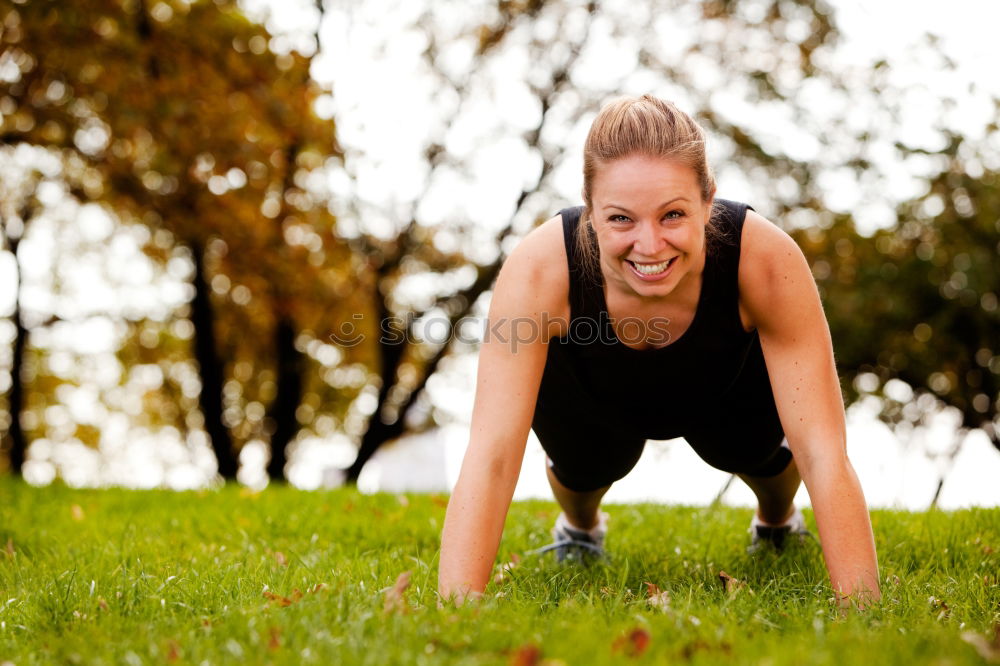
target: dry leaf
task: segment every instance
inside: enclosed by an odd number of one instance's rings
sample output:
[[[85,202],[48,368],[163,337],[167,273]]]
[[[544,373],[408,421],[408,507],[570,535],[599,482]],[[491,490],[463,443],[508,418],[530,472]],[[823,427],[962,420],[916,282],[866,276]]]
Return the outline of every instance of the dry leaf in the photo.
[[[328,586],[324,583],[320,582],[315,584],[309,591],[311,593],[316,593],[326,588]]]
[[[181,656],[180,651],[180,646],[178,642],[174,640],[170,640],[168,643],[167,655],[166,657],[168,662],[174,662],[178,660]]]
[[[281,630],[277,627],[273,626],[269,628],[269,639],[268,646],[269,650],[274,651],[280,648],[281,644]]]
[[[293,593],[292,598],[286,597],[275,593],[269,590],[265,590],[263,594],[266,598],[280,606],[285,607],[289,606],[297,601],[301,598],[302,594],[297,588]]]
[[[670,598],[669,593],[660,589],[656,584],[650,582],[646,582],[648,596],[647,601],[649,605],[664,612],[670,610]]]
[[[405,601],[404,594],[410,583],[411,575],[411,571],[404,571],[398,577],[394,585],[385,591],[385,595],[384,608],[385,612],[406,612],[408,609]]]
[[[616,653],[624,649],[625,654],[630,657],[635,658],[644,653],[648,647],[651,640],[651,637],[648,631],[642,628],[635,628],[628,635],[622,636],[616,639],[612,647],[612,651]]]
[[[972,645],[984,660],[991,663],[1000,663],[1000,623],[995,628],[995,635],[991,641],[975,632],[963,632],[961,635],[962,640]]]
[[[511,666],[538,666],[541,659],[542,652],[538,646],[531,644],[526,644],[519,647],[511,654],[510,663]]]
[[[98,597],[98,601],[97,602],[100,609],[104,611],[109,611],[109,607],[106,601],[103,597]]]
[[[5,550],[6,555],[12,558],[14,557],[16,551],[13,542],[9,537],[6,543]]]
[[[73,504],[70,509],[71,513],[71,517],[78,522],[84,520],[85,516],[84,512],[81,506],[77,504]]]
[[[742,590],[746,590],[749,594],[754,595],[753,591],[746,583],[731,576],[724,571],[720,571],[719,577],[722,582],[725,591],[731,598]]]
[[[288,562],[286,557],[283,553],[279,551],[275,551],[273,554],[274,558],[278,565],[284,567],[288,565]]]

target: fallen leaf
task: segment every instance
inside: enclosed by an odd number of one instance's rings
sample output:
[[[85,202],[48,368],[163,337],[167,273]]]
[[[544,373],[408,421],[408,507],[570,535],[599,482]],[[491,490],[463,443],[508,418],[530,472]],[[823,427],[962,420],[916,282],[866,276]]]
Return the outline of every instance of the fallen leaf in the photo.
[[[984,660],[991,663],[1000,663],[1000,624],[995,626],[994,635],[992,641],[975,632],[963,632],[961,635],[962,640],[972,645]]]
[[[405,601],[404,594],[410,583],[411,575],[411,571],[404,571],[398,577],[394,584],[385,591],[384,612],[407,612],[408,608]]]
[[[269,639],[268,646],[269,650],[274,651],[280,648],[281,644],[281,630],[277,627],[273,626],[269,628]]]
[[[72,519],[78,522],[85,520],[85,515],[83,510],[81,506],[77,504],[73,504],[70,509]]]
[[[729,596],[732,597],[739,593],[742,590],[746,590],[749,594],[754,595],[753,591],[746,583],[731,576],[724,571],[720,571],[719,578],[722,582],[724,589]]]
[[[285,555],[280,551],[275,551],[273,555],[275,560],[279,566],[284,567],[288,565],[288,561]]]
[[[167,662],[174,662],[178,660],[181,656],[180,651],[180,646],[178,642],[174,640],[170,640],[168,643],[167,656]]]
[[[309,591],[311,593],[316,593],[324,589],[328,586],[324,583],[320,582],[315,584]]]
[[[511,655],[510,662],[510,666],[537,666],[540,661],[542,653],[540,648],[533,644],[526,644],[517,648]]]
[[[670,598],[669,593],[660,589],[658,585],[650,582],[646,582],[647,590],[647,601],[649,605],[664,612],[670,610]]]
[[[648,647],[651,640],[651,637],[648,631],[642,628],[635,628],[629,634],[621,636],[615,640],[611,650],[616,653],[624,649],[625,654],[630,657],[635,658],[644,653]]]
[[[265,590],[263,594],[266,598],[282,607],[286,607],[291,605],[297,601],[302,597],[302,593],[297,588],[293,593],[291,598],[275,593],[269,590]]]

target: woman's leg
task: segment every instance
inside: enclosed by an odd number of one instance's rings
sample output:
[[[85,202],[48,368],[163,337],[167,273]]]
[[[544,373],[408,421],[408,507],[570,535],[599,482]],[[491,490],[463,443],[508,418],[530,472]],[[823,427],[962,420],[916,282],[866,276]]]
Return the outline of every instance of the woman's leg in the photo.
[[[556,477],[547,461],[546,466],[547,477],[556,500],[561,507],[571,525],[582,530],[592,530],[598,523],[598,509],[603,496],[611,486],[606,486],[590,491],[574,491],[564,486]]]
[[[765,477],[753,476],[742,474],[738,475],[751,489],[757,497],[759,506],[757,512],[758,518],[766,524],[775,525],[781,525],[789,519],[794,511],[793,500],[801,481],[794,458],[792,458],[785,469],[776,476]]]

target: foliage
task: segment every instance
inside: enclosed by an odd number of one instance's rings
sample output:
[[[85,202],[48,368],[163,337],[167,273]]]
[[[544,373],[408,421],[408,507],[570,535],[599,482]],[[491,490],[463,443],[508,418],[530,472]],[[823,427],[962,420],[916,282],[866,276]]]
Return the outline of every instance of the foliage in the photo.
[[[809,542],[782,553],[746,554],[748,509],[612,505],[608,563],[587,567],[524,554],[546,542],[557,511],[551,502],[514,503],[500,553],[501,563],[524,557],[492,585],[479,607],[437,607],[435,562],[446,497],[361,495],[351,489],[318,494],[277,487],[258,494],[235,488],[188,493],[111,490],[73,490],[59,484],[38,490],[7,479],[0,480],[0,577],[4,605],[0,620],[0,657],[21,664],[68,662],[352,663],[539,664],[545,659],[587,664],[684,662],[753,664],[926,663],[980,664],[991,648],[1000,605],[1000,513],[996,508],[924,513],[875,511],[873,521],[881,559],[884,601],[866,613],[841,616],[827,601],[831,596],[818,546]],[[743,583],[724,590],[720,570]]]
[[[1000,310],[997,303],[1000,292],[1000,225],[995,212],[1000,204],[1000,182],[995,171],[972,175],[973,157],[962,158],[969,146],[956,135],[947,149],[940,154],[947,168],[929,179],[925,195],[899,206],[897,225],[862,238],[848,216],[837,217],[828,229],[814,228],[799,230],[794,234],[811,259],[824,299],[837,351],[837,361],[851,403],[866,393],[880,393],[885,400],[883,418],[891,424],[908,428],[923,422],[930,411],[943,405],[959,411],[961,429],[982,428],[1000,449],[1000,433],[997,426],[1000,410]]]
[[[321,90],[309,78],[309,59],[295,52],[275,54],[268,50],[269,34],[246,19],[233,2],[126,2],[94,0],[82,3],[35,2],[3,8],[5,57],[19,72],[0,86],[3,109],[2,141],[26,143],[62,150],[77,198],[102,202],[117,219],[153,228],[147,253],[174,267],[194,264],[194,274],[203,266],[217,317],[213,344],[231,376],[238,374],[237,391],[228,391],[227,422],[240,442],[270,435],[262,408],[274,399],[275,330],[280,320],[292,320],[302,348],[325,338],[339,318],[363,309],[352,288],[356,263],[334,234],[335,219],[308,186],[313,174],[337,155],[333,123],[316,117],[312,107]],[[310,381],[306,392],[309,403],[329,405],[335,413],[346,408],[341,388],[324,381]],[[166,378],[186,374],[173,368],[189,363],[191,351],[156,345],[157,359]],[[153,411],[172,413],[179,424],[192,405],[177,403],[169,379],[157,393]],[[128,366],[144,354],[126,337],[120,359]],[[333,364],[327,353],[321,362],[312,357],[310,379]],[[173,321],[166,321],[154,335],[167,342]],[[177,321],[194,316],[189,309],[179,311]],[[159,323],[139,321],[136,331]],[[349,351],[336,357],[355,360]]]

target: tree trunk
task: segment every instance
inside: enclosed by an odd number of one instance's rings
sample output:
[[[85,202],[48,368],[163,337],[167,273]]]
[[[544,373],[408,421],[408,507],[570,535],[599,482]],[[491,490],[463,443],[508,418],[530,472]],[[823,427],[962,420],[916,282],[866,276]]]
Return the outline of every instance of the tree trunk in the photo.
[[[218,473],[227,481],[235,480],[238,469],[238,462],[234,453],[230,434],[223,420],[223,408],[222,399],[224,379],[223,365],[215,346],[214,315],[210,300],[210,290],[205,278],[203,249],[196,241],[191,246],[195,270],[193,282],[195,294],[191,304],[191,319],[195,329],[194,344],[194,355],[198,363],[202,387],[199,398],[199,405],[204,418],[204,427],[209,438],[218,463]]]
[[[275,340],[277,371],[277,394],[269,409],[268,417],[274,424],[274,431],[271,437],[271,456],[267,469],[269,479],[273,482],[285,481],[284,469],[287,462],[287,445],[295,436],[299,429],[296,412],[302,398],[305,368],[304,356],[295,348],[296,331],[293,322],[286,316],[281,316],[278,320],[275,332]]]
[[[17,285],[15,297],[15,308],[12,318],[16,331],[12,352],[11,377],[11,386],[8,396],[8,408],[11,422],[7,434],[10,442],[9,457],[11,472],[17,475],[21,475],[26,456],[27,442],[20,421],[24,400],[22,371],[28,332],[22,325],[20,309],[20,288],[21,282],[19,264],[17,270]],[[17,263],[17,242],[11,243],[11,249]]]
[[[379,392],[376,411],[372,414],[367,428],[362,438],[356,459],[345,472],[345,484],[356,484],[363,467],[381,445],[401,435],[404,431],[405,408],[399,411],[394,421],[387,423],[383,416],[383,408],[388,404],[388,395],[395,383],[398,368],[407,345],[402,340],[388,339],[380,339],[379,345],[381,386]],[[384,298],[379,300],[379,313],[383,328],[390,320]]]

